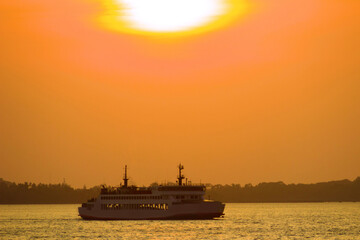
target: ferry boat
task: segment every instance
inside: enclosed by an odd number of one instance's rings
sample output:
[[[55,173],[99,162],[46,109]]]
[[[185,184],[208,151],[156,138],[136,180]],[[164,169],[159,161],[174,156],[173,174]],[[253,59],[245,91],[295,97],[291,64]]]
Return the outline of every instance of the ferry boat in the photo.
[[[102,186],[100,195],[96,198],[89,200],[80,207],[78,209],[80,217],[87,220],[135,220],[180,219],[211,219],[223,217],[224,213],[225,204],[218,201],[205,200],[204,198],[206,187],[203,185],[194,185],[189,182],[184,183],[184,175],[182,175],[183,165],[179,164],[178,168],[179,174],[177,178],[177,185],[164,185],[145,187],[128,186],[127,167],[125,165],[125,172],[123,180],[123,185],[117,188],[113,188]]]

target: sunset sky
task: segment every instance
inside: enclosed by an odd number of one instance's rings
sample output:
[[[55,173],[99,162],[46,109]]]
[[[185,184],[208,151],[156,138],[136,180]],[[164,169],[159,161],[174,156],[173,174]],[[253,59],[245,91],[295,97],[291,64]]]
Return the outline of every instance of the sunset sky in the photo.
[[[132,5],[124,11],[124,0],[0,0],[0,178],[14,182],[58,183],[64,180],[74,186],[106,184],[116,185],[122,180],[124,164],[128,165],[131,182],[139,185],[176,180],[177,166],[181,161],[185,166],[184,174],[194,182],[229,184],[234,183],[246,184],[281,180],[287,183],[307,183],[348,178],[352,180],[360,174],[360,0],[211,0],[214,5],[205,12],[204,6],[187,1],[188,6],[176,8],[177,17],[164,23],[163,19],[151,22],[159,9],[146,7],[149,18],[132,18]],[[164,16],[174,16],[163,9]],[[194,20],[186,22],[192,16]]]

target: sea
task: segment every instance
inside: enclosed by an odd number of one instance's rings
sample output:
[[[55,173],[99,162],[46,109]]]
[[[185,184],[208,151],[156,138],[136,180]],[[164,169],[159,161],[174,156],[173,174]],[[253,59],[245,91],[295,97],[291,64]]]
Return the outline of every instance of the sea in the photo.
[[[77,209],[80,205],[0,205],[0,239],[132,239],[216,239],[262,239],[266,240],[277,239],[360,239],[360,203],[344,203],[226,203],[225,218],[213,220],[158,220],[126,221],[89,221],[83,220],[78,216]]]

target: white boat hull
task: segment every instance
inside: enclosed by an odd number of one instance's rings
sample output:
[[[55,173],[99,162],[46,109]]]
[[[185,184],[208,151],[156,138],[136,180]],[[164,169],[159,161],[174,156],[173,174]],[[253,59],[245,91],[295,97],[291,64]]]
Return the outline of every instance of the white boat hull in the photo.
[[[214,201],[202,201],[204,202],[193,203],[171,204],[167,210],[153,209],[128,209],[106,210],[96,207],[89,209],[85,207],[79,207],[79,214],[83,219],[90,220],[153,220],[157,219],[161,220],[182,219],[211,219],[220,217],[224,215],[223,213],[225,205],[220,202]]]

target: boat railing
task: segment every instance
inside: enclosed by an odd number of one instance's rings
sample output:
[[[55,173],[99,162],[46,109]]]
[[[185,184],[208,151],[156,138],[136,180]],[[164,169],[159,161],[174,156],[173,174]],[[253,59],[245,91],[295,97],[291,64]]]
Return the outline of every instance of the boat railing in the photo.
[[[180,186],[205,186],[205,184],[201,183],[194,183],[190,181],[186,182],[181,184],[183,185]],[[157,185],[153,185],[156,186],[179,186],[179,184],[178,183],[168,182],[166,183],[159,184]]]
[[[203,191],[207,188],[204,184],[198,183],[193,183],[189,181],[181,185],[176,184],[172,183],[167,183],[158,185],[154,185],[150,187],[144,187],[130,186],[126,187],[122,186],[118,187],[114,187],[103,185],[101,188],[101,194],[105,195],[126,194],[151,194],[153,189],[163,190],[168,189],[165,191],[169,191],[169,189],[176,191],[178,190],[183,191],[189,190],[190,191]]]
[[[111,187],[103,186],[101,189],[101,194],[113,195],[116,194],[151,194],[151,188],[147,187],[138,187],[134,186],[124,187],[123,186],[117,187]]]

